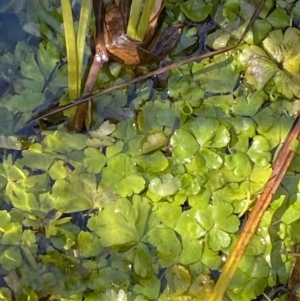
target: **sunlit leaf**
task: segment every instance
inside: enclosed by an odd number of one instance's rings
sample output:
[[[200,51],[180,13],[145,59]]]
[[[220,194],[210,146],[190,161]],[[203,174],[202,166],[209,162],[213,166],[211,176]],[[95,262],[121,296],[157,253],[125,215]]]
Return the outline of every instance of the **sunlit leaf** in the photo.
[[[32,192],[27,193],[25,189],[19,185],[14,183],[10,183],[10,184],[7,188],[7,193],[11,201],[14,206],[15,207],[28,212],[34,211],[39,209],[39,206],[35,196]]]
[[[243,153],[238,153],[240,154],[236,154],[228,155],[225,157],[226,162],[225,165],[225,167],[230,170],[233,170],[234,174],[238,177],[246,178],[251,172],[252,168],[247,155]]]
[[[277,74],[278,68],[276,64],[269,59],[267,55],[262,49],[254,45],[252,45],[245,48],[241,54],[239,58],[242,64],[247,66],[245,77],[249,83],[255,86],[258,90],[262,90],[266,83]]]
[[[256,136],[253,138],[253,142],[249,149],[247,153],[252,160],[257,164],[261,166],[267,166],[271,159],[270,146],[268,142],[264,137],[260,136]]]
[[[55,180],[60,179],[62,179],[66,177],[67,175],[66,170],[64,166],[64,162],[60,160],[58,161],[56,161],[50,168],[48,172],[51,178]]]
[[[0,213],[0,228],[1,232],[4,232],[7,227],[10,223],[11,222],[11,218],[10,214],[6,211],[5,210],[1,210]]]
[[[150,191],[162,197],[164,197],[175,194],[176,192],[180,187],[180,180],[176,178],[175,178],[170,174],[166,174],[159,178],[156,178],[150,181],[149,188]]]
[[[196,137],[199,144],[203,147],[211,147],[220,148],[226,146],[230,140],[229,132],[225,126],[219,124],[218,120],[211,118],[203,118],[199,117],[191,123],[191,129],[193,133]]]
[[[101,244],[105,247],[110,246],[116,246],[129,245],[140,240],[142,237],[145,229],[150,208],[147,200],[137,197],[134,198],[132,203],[126,199],[120,199],[113,205],[107,205],[104,210],[100,211],[98,215],[89,219],[88,226],[93,231],[99,236]],[[113,220],[113,226],[110,225]]]
[[[151,135],[147,136],[147,140],[143,143],[142,147],[142,151],[144,154],[160,148],[164,146],[165,146],[168,141],[167,137],[162,133],[156,133],[154,134],[149,134]]]
[[[188,269],[181,265],[174,265],[167,271],[166,275],[167,281],[168,279],[169,288],[170,292],[174,293],[176,292],[180,294],[182,294],[187,291],[191,284],[192,278],[192,277]]]
[[[15,223],[10,223],[5,229],[5,231],[1,239],[1,244],[6,245],[19,245],[21,240],[22,228],[23,227],[19,224]]]
[[[0,135],[0,147],[2,148],[11,149],[20,150],[22,145],[20,141],[19,141],[17,137],[13,136],[8,136]]]
[[[178,162],[182,163],[189,162],[195,154],[199,148],[199,145],[193,135],[191,134],[187,131],[182,129],[177,129],[171,139],[172,151],[172,155]]]
[[[171,205],[168,203],[161,203],[160,205],[159,203],[157,210],[155,210],[155,213],[159,220],[166,226],[172,228],[174,228],[177,222],[177,221],[181,214],[181,206]]]

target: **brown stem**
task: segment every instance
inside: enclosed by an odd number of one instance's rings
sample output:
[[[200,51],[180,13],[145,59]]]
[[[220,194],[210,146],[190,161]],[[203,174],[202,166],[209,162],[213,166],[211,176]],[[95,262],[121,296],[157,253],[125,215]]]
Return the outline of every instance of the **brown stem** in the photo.
[[[216,285],[212,294],[209,299],[209,301],[220,301],[227,288],[228,285],[233,276],[244,253],[251,239],[255,233],[264,214],[269,205],[289,166],[294,156],[294,153],[291,149],[291,143],[296,139],[300,139],[300,118],[298,117],[288,135],[275,161],[273,171],[262,193],[253,208],[236,244],[234,249],[227,260],[223,268],[222,273]]]

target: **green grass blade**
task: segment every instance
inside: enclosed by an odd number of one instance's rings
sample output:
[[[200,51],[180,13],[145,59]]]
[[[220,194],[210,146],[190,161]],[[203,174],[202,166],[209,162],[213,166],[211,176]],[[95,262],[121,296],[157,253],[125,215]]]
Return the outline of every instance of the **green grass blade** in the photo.
[[[147,0],[145,5],[141,16],[139,25],[138,26],[136,35],[136,39],[140,41],[143,41],[147,30],[149,25],[150,18],[152,11],[154,5],[156,0]]]
[[[90,18],[91,8],[91,0],[83,0],[81,4],[81,8],[80,15],[78,30],[77,43],[78,66],[78,84],[80,88],[81,86],[81,80],[82,76],[83,62],[85,46],[88,27]]]
[[[78,98],[79,96],[80,87],[78,85],[79,81],[78,80],[79,75],[78,70],[78,59],[76,39],[73,20],[71,4],[71,1],[67,0],[61,0],[63,20],[64,27],[65,33],[65,38],[67,54],[68,68],[68,76],[69,94],[69,98],[72,99]]]
[[[127,31],[127,35],[133,39],[136,39],[137,27],[139,23],[140,19],[140,16],[142,8],[142,0],[133,0],[131,5],[129,21],[128,22]]]

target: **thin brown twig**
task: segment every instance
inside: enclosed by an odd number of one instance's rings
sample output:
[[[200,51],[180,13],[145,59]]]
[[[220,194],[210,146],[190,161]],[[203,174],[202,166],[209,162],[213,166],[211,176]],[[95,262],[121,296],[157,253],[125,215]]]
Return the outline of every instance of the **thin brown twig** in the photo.
[[[300,138],[300,118],[298,117],[288,135],[275,161],[273,171],[262,193],[255,204],[241,233],[234,249],[227,260],[223,268],[222,273],[216,285],[212,294],[209,299],[209,301],[220,301],[229,283],[233,276],[244,253],[251,239],[255,233],[264,214],[270,203],[288,168],[294,156],[294,153],[291,149],[291,145],[294,140]]]

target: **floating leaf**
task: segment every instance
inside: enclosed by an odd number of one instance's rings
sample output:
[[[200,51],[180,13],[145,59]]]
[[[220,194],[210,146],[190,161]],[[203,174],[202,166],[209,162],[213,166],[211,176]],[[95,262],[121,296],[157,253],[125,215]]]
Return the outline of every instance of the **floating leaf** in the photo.
[[[197,218],[198,212],[197,210],[192,208],[193,209],[183,212],[182,213],[178,219],[176,224],[175,231],[179,233],[183,239],[187,241],[195,239],[199,240],[202,237],[206,234],[206,230],[197,222]]]
[[[64,162],[61,160],[54,162],[54,164],[52,164],[48,172],[51,178],[55,180],[60,179],[64,179],[67,175],[66,170],[64,166]]]
[[[136,164],[133,159],[129,156],[125,154],[119,154],[107,160],[107,167],[103,168],[102,175],[102,183],[110,187],[114,187],[119,194],[124,197],[130,196],[134,193],[139,193],[145,186],[145,180],[138,173],[136,168]]]
[[[260,166],[267,166],[269,163],[271,159],[270,146],[268,140],[261,136],[256,136],[253,138],[253,142],[249,149],[247,153],[252,160],[253,161]]]
[[[246,80],[251,84],[255,86],[259,91],[262,90],[266,83],[277,74],[278,68],[276,64],[270,60],[266,53],[262,49],[255,45],[250,45],[244,49],[240,55],[239,59],[241,63],[247,67],[245,75]]]
[[[7,188],[7,194],[13,205],[15,207],[21,210],[28,212],[39,210],[39,205],[34,194],[30,192],[27,193],[25,189],[19,185],[15,183],[10,183],[8,187]]]
[[[151,192],[163,197],[169,196],[175,194],[176,192],[180,187],[180,180],[174,177],[174,176],[170,174],[166,174],[158,178],[156,178],[150,181],[149,188]]]
[[[54,199],[54,204],[56,209],[62,212],[74,212],[81,211],[93,208],[92,201],[86,197],[83,197],[77,194],[72,184],[67,181],[63,179],[58,179],[54,184],[52,190],[52,196]]]
[[[142,148],[142,152],[143,154],[148,153],[152,151],[160,148],[166,145],[168,141],[167,137],[161,132],[159,133],[151,134],[147,136],[147,140],[143,143]]]
[[[298,50],[300,43],[300,32],[296,28],[290,27],[283,34],[281,30],[277,30],[270,32],[268,36],[263,40],[263,45],[268,54],[257,46],[253,45],[244,48],[239,57],[242,64],[247,67],[245,77],[249,83],[254,85],[258,90],[262,90],[263,88],[269,80],[273,79],[277,91],[287,98],[291,98],[294,96],[300,97],[300,90],[299,86],[300,82],[299,70],[300,62],[300,55]]]
[[[136,293],[144,296],[150,300],[154,300],[158,298],[161,285],[161,283],[159,279],[154,276],[153,276],[149,279],[142,279],[138,282],[140,283],[133,286],[135,287],[133,288]]]
[[[162,204],[158,204],[158,207],[156,211],[155,209],[155,213],[158,219],[166,226],[172,228],[174,228],[177,222],[177,221],[181,214],[181,210],[182,211],[180,206],[167,203],[160,203]]]
[[[9,213],[5,210],[1,210],[0,213],[0,231],[3,232],[5,231],[6,227],[10,224],[11,220],[11,217]]]
[[[86,157],[84,160],[84,166],[87,170],[90,173],[94,174],[98,174],[106,164],[107,160],[107,158],[98,150],[97,149],[88,147],[84,151],[84,153]]]
[[[138,157],[137,160],[137,164],[149,172],[155,172],[153,173],[164,171],[169,165],[169,163],[166,157],[159,151],[158,151],[151,154],[146,154]]]
[[[145,229],[150,209],[150,205],[146,199],[138,197],[134,197],[132,202],[126,199],[119,199],[115,204],[106,206],[104,210],[100,211],[98,215],[89,219],[88,223],[88,227],[98,235],[101,243],[104,247],[113,246],[129,245],[140,240],[144,234]],[[113,227],[112,223],[113,220]]]
[[[66,132],[60,131],[55,131],[55,132],[47,134],[44,140],[44,142],[46,146],[45,151],[53,152],[68,153],[72,151],[77,150],[83,149],[86,145],[86,136],[81,134],[71,134]]]
[[[229,59],[227,59],[224,54],[222,61],[218,61],[211,64],[206,65],[202,70],[198,70],[197,66],[194,66],[193,73],[196,78],[201,84],[201,88],[205,90],[206,93],[224,93],[233,92],[239,75],[237,72],[233,71],[230,65]]]
[[[9,149],[20,150],[22,146],[22,144],[18,139],[17,137],[13,136],[8,136],[0,135],[0,147],[2,148]]]
[[[261,91],[256,91],[252,93],[250,93],[246,96],[248,97],[242,96],[237,97],[235,102],[232,107],[232,111],[235,115],[246,116],[254,116],[265,101],[267,101],[268,97],[268,96],[265,92]],[[247,122],[248,120],[244,118],[243,122]]]
[[[15,223],[10,223],[5,229],[5,231],[1,239],[1,244],[6,245],[19,245],[21,240],[22,228],[21,224]]]
[[[9,271],[19,267],[22,263],[22,258],[19,247],[9,247],[9,248],[3,251],[0,256],[0,263],[5,270]]]
[[[212,10],[212,3],[206,3],[205,1],[201,0],[189,0],[180,5],[181,9],[185,14],[188,18],[196,22],[199,22],[205,20],[208,16]]]
[[[13,112],[19,112],[26,113],[31,112],[45,101],[45,97],[41,92],[32,90],[28,88],[23,91],[21,95],[15,95],[11,97],[8,101],[7,105],[7,109]]]
[[[78,235],[78,245],[80,252],[81,256],[85,258],[93,257],[99,255],[102,250],[102,248],[101,244],[99,240],[93,233],[81,231]]]
[[[183,129],[177,129],[171,139],[170,143],[171,143],[172,148],[172,156],[180,163],[184,163],[189,162],[199,149],[199,145],[193,135],[191,134],[187,131]]]
[[[237,154],[227,155],[225,158],[226,164],[225,162],[225,167],[230,170],[233,170],[234,174],[238,177],[245,178],[249,176],[251,172],[252,168],[247,155],[243,153],[239,153]]]
[[[197,216],[197,221],[204,229],[208,231],[208,245],[213,251],[217,251],[223,248],[228,247],[231,241],[230,233],[235,233],[238,229],[239,224],[239,220],[233,213],[233,207],[228,202],[218,201],[216,199],[215,204],[217,205],[213,206],[209,205],[205,211],[199,210],[199,214]]]
[[[230,139],[230,135],[228,129],[224,125],[220,125],[218,121],[212,118],[199,117],[191,123],[191,129],[193,133],[196,137],[199,144],[203,147],[220,148],[225,146],[229,143]]]
[[[266,19],[272,26],[275,29],[280,29],[290,25],[290,16],[288,16],[287,12],[284,8],[278,7],[275,10],[274,9]]]
[[[172,229],[166,228],[159,228],[155,227],[150,230],[147,234],[147,239],[151,244],[157,248],[158,257],[163,267],[168,267],[175,263],[177,263],[182,249],[181,244],[176,234]]]
[[[41,170],[48,171],[49,168],[56,156],[55,155],[44,152],[41,144],[36,143],[31,145],[30,146],[30,147],[22,152],[23,156],[21,160],[22,163],[27,166],[35,170]]]
[[[151,277],[153,273],[152,260],[152,255],[148,247],[143,243],[138,243],[134,251],[133,266],[133,270],[136,275],[142,278],[149,278]]]
[[[112,124],[108,121],[105,121],[97,130],[91,131],[88,133],[90,134],[92,138],[91,139],[87,139],[87,145],[90,146],[100,148],[100,147],[112,145],[114,143],[115,139],[111,137],[108,136],[113,133],[116,128],[116,124]]]

